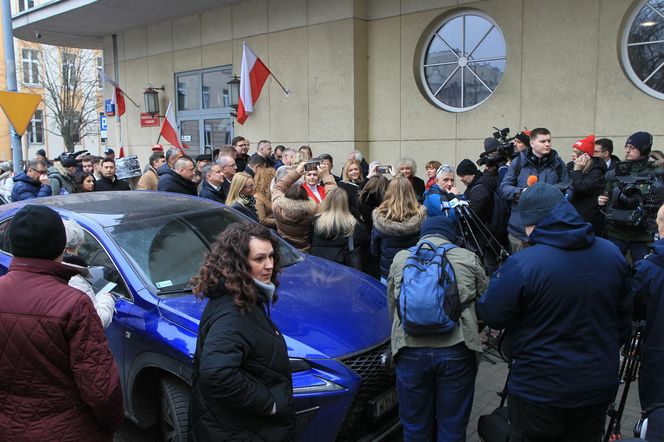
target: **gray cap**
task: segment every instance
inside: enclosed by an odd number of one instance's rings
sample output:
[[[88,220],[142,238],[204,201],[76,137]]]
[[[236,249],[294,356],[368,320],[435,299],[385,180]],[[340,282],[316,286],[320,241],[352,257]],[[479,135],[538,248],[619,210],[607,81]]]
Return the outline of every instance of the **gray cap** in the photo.
[[[538,182],[524,190],[519,200],[518,209],[523,226],[532,226],[536,225],[550,214],[553,208],[565,199],[560,189],[550,184]]]

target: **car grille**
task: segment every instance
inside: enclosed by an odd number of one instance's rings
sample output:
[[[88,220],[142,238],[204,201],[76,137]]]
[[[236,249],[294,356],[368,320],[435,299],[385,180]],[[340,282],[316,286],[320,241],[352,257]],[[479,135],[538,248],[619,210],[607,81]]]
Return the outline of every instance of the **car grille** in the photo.
[[[368,401],[395,386],[395,378],[394,371],[386,369],[382,361],[382,355],[391,355],[389,341],[363,353],[342,359],[341,362],[360,376],[361,380],[359,390],[346,416],[342,427],[337,437],[337,441],[354,441],[369,433],[384,420],[394,416],[394,412],[388,413],[377,422],[371,420],[368,410]]]

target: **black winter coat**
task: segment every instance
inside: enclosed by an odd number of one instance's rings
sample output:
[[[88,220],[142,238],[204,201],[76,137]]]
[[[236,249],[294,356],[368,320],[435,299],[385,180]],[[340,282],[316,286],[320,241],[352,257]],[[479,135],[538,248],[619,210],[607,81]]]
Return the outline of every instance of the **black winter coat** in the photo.
[[[464,193],[472,209],[482,222],[486,223],[490,222],[493,208],[494,191],[496,191],[499,183],[499,179],[497,175],[490,173],[478,173],[473,180]]]
[[[423,180],[416,176],[411,176],[409,179],[418,200],[421,201],[424,193],[425,191],[425,184]]]
[[[117,179],[115,175],[113,180],[103,177],[95,181],[94,191],[127,191],[131,190],[129,184],[125,181]]]
[[[258,215],[255,209],[244,205],[238,201],[235,201],[230,207],[245,215],[250,218],[256,222],[260,222]]]
[[[218,289],[208,294],[210,298],[201,318],[192,378],[192,389],[189,412],[189,441],[294,441],[295,433],[292,381],[287,348],[283,337],[266,312],[266,300],[259,295],[260,303],[244,314],[225,290]],[[271,414],[276,404],[276,414]]]
[[[380,257],[380,276],[387,279],[391,265],[395,255],[400,251],[413,246],[418,242],[420,235],[420,225],[424,220],[424,216],[414,215],[409,219],[402,222],[397,222],[379,215],[376,209],[373,213],[373,230],[371,236],[371,253],[373,256]]]
[[[158,186],[158,190],[163,191],[183,194],[197,196],[197,185],[191,181],[187,180],[171,169],[163,170],[161,167],[158,172],[164,171],[159,177]]]
[[[204,198],[224,204],[227,196],[223,186],[220,186],[220,189],[217,191],[207,180],[203,180],[199,194],[199,197]]]
[[[570,174],[572,181],[573,195],[570,202],[585,221],[591,223],[598,235],[602,230],[602,223],[603,219],[598,204],[598,197],[603,191],[605,184],[606,163],[603,159],[592,157],[592,167],[585,173],[573,170]]]
[[[324,237],[315,233],[315,224],[318,217],[315,217],[312,226],[312,240],[311,255],[317,256],[343,265],[345,252],[349,250],[349,244],[348,237],[332,238]],[[367,253],[370,242],[369,234],[365,226],[358,222],[353,232],[353,236],[354,248],[362,250],[362,256]]]

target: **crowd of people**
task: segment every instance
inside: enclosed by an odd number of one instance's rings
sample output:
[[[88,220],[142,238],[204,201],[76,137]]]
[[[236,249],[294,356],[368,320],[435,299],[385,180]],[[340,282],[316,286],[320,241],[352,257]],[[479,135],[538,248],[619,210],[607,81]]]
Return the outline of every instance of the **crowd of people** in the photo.
[[[572,161],[566,164],[553,146],[550,130],[538,128],[518,133],[513,140],[488,138],[483,142],[482,171],[472,159],[463,159],[456,167],[437,158],[425,164],[426,181],[418,177],[415,160],[402,157],[394,166],[365,160],[360,150],[348,153],[338,176],[331,154],[314,155],[309,145],[295,150],[262,139],[251,156],[249,139],[239,136],[210,155],[188,156],[181,150],[155,147],[135,190],[175,192],[223,203],[254,221],[229,226],[218,238],[193,281],[195,293],[210,300],[202,317],[194,367],[190,425],[191,440],[209,440],[229,435],[277,440],[292,440],[294,425],[288,357],[282,335],[269,318],[269,305],[277,300],[279,256],[273,232],[303,252],[358,269],[386,284],[401,419],[405,440],[464,441],[471,410],[483,327],[504,330],[511,367],[508,386],[511,441],[597,441],[603,433],[607,409],[619,389],[619,350],[629,339],[633,320],[645,320],[639,388],[643,408],[664,401],[664,383],[657,376],[664,350],[661,307],[664,290],[664,191],[664,156],[652,151],[653,139],[648,132],[636,132],[624,142],[624,162],[613,154],[613,141],[589,135],[570,146]],[[406,333],[399,305],[400,294],[411,281],[402,277],[407,258],[423,244],[446,248],[445,259],[450,263],[460,307],[453,332],[423,336]],[[127,182],[116,177],[114,154],[110,149],[105,157],[63,156],[51,162],[42,155],[27,162],[25,170],[13,177],[12,201],[81,192],[131,190]],[[61,243],[54,244],[67,263],[86,267],[75,258],[81,237],[75,226],[67,225]],[[113,306],[112,296],[89,294],[90,305],[107,327]],[[34,272],[20,251],[2,283],[16,289],[18,272]],[[59,261],[60,253],[35,257]],[[630,263],[635,265],[636,276],[630,281]]]

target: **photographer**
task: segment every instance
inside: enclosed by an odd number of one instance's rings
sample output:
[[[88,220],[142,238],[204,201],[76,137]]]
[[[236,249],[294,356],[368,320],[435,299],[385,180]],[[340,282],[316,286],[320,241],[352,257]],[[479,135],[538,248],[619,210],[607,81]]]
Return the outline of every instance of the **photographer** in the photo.
[[[537,177],[537,181],[545,183],[557,185],[561,190],[569,186],[570,181],[565,164],[551,146],[551,132],[545,128],[536,128],[530,132],[530,147],[523,151],[511,162],[507,173],[499,187],[499,194],[512,204],[512,208],[508,225],[509,240],[513,254],[528,246],[528,240],[518,209],[518,201],[522,191],[527,187],[530,175]]]
[[[608,230],[608,239],[616,245],[625,256],[629,249],[633,263],[643,259],[648,249],[647,244],[652,241],[655,230],[653,213],[648,213],[644,204],[647,196],[652,196],[654,180],[657,172],[661,173],[662,169],[648,161],[653,141],[652,135],[647,132],[637,132],[628,138],[625,145],[626,161],[617,164],[615,169],[606,173],[606,194],[598,197],[598,204],[606,207]]]

